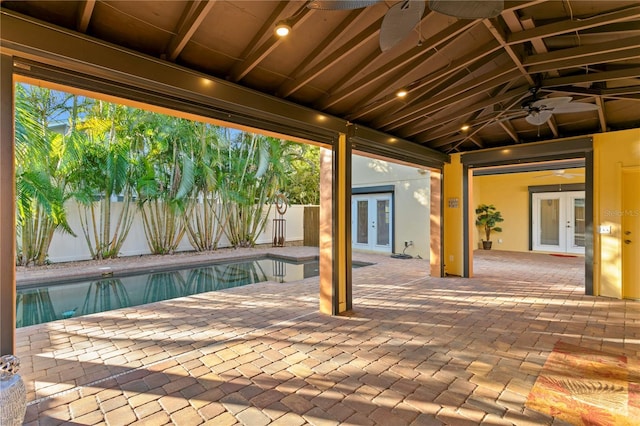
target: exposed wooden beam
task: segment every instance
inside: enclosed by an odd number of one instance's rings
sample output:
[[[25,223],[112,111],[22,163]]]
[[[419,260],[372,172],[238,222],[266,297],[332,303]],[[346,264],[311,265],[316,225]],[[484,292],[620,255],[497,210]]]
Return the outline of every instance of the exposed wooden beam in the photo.
[[[86,0],[78,4],[78,13],[77,17],[76,26],[77,31],[82,33],[86,33],[89,24],[91,19],[96,2],[96,0]]]
[[[604,106],[605,108],[604,102],[602,97],[596,95],[595,100],[595,101],[599,108],[597,111],[598,113],[600,127],[602,132],[606,132],[607,130],[607,123],[605,115]]]
[[[289,95],[322,73],[326,71],[332,66],[369,41],[369,40],[378,35],[383,18],[380,18],[362,31],[350,40],[300,76],[284,84],[280,89],[280,93],[288,93]]]
[[[522,99],[523,99],[530,94],[527,92],[506,106],[505,110],[500,113],[492,120],[488,120],[483,124],[473,128],[464,135],[457,135],[444,139],[436,141],[421,141],[422,144],[432,148],[443,147],[452,144],[454,150],[468,139],[475,135],[488,125],[500,119],[500,117],[520,103]]]
[[[310,76],[305,80],[301,79],[302,74],[309,66],[312,63],[322,56],[326,49],[337,41],[341,39],[355,21],[364,14],[365,8],[358,10],[353,10],[345,19],[341,21],[335,29],[302,60],[296,69],[290,73],[290,80],[279,87],[276,92],[281,97],[287,97],[302,87],[306,83],[316,75]]]
[[[411,121],[418,119],[426,114],[430,114],[462,100],[499,86],[508,82],[521,76],[520,71],[502,67],[493,71],[467,82],[451,88],[430,99],[403,110],[395,114],[375,120],[373,126],[377,128],[386,127],[393,129],[406,125]]]
[[[418,134],[423,137],[428,136],[424,133],[435,128],[441,128],[447,123],[468,115],[474,112],[481,111],[490,106],[510,101],[515,98],[519,97],[528,92],[528,87],[521,87],[496,96],[488,98],[482,101],[460,109],[456,109],[449,112],[443,110],[443,117],[439,119],[425,123],[421,122],[416,125],[404,128],[398,133],[403,137],[407,138]]]
[[[492,35],[505,51],[511,59],[517,68],[525,78],[530,85],[534,86],[534,81],[533,79],[523,65],[521,59],[513,49],[511,46],[506,43],[506,38],[502,31],[495,26],[492,21],[488,19],[484,19],[482,22]]]
[[[558,64],[565,60],[584,57],[597,56],[608,53],[626,50],[635,50],[640,44],[640,36],[619,39],[602,43],[592,44],[572,48],[557,50],[551,52],[538,54],[529,56],[524,59],[523,65],[532,68],[539,65],[551,63]]]
[[[618,38],[633,36],[640,34],[640,22],[637,20],[628,20],[630,21],[617,22],[583,30],[579,32],[580,41],[584,44],[591,44],[594,42],[598,42],[611,36]],[[569,33],[555,36],[550,40],[550,48],[554,48],[558,46],[570,46],[576,44],[577,35],[574,33]]]
[[[554,136],[554,138],[558,138],[559,136],[558,126],[556,121],[555,116],[552,115],[547,121],[546,123],[549,128]]]
[[[640,67],[633,67],[631,68],[618,70],[614,71],[594,72],[569,76],[546,79],[542,81],[542,87],[549,87],[569,85],[580,84],[594,82],[606,81],[623,79],[640,78]]]
[[[481,149],[485,147],[485,146],[480,139],[479,139],[475,136],[470,136],[468,139]]]
[[[381,79],[398,70],[403,74],[406,72],[406,66],[412,62],[416,58],[420,57],[430,50],[454,38],[465,31],[470,27],[474,25],[474,21],[467,21],[461,20],[447,27],[432,37],[424,41],[422,46],[416,46],[393,60],[378,68],[368,73],[357,81],[347,87],[340,89],[335,85],[331,94],[317,103],[317,108],[323,110],[348,97],[352,96],[359,91],[370,88],[373,84],[379,82]],[[358,71],[365,65],[364,62],[353,67],[353,73]]]
[[[404,86],[408,92],[408,96],[401,100],[396,96],[395,92],[389,94],[382,98],[378,98],[372,103],[364,101],[354,108],[355,113],[346,117],[351,120],[371,114],[382,108],[387,107],[382,111],[378,111],[376,115],[389,115],[397,112],[412,105],[423,101],[451,87],[482,67],[502,54],[498,45],[493,39],[491,43],[496,50],[487,55],[478,52],[478,58],[474,61],[473,55],[469,55],[469,61],[466,66],[460,64],[452,63],[437,70],[423,77]],[[434,55],[429,55],[425,59],[426,61]]]
[[[549,37],[587,29],[618,22],[631,20],[640,18],[640,6],[632,6],[627,8],[609,13],[600,14],[593,17],[575,20],[564,20],[549,24],[536,27],[532,29],[510,34],[507,40],[508,44],[517,44],[527,42],[533,39],[543,37]]]
[[[640,84],[636,86],[629,86],[613,88],[588,88],[572,86],[558,86],[550,88],[543,87],[539,91],[554,93],[562,93],[574,95],[598,96],[609,99],[623,99],[636,100],[640,99]]]
[[[472,127],[484,124],[490,121],[495,121],[495,114],[486,115],[478,118],[477,112],[469,115],[467,115],[465,121],[455,122],[451,122],[445,125],[440,126],[436,130],[428,132],[423,132],[416,135],[415,139],[422,140],[435,140],[463,132],[461,129],[463,123],[471,127]]]
[[[438,81],[446,78],[466,68],[477,69],[476,64],[486,64],[487,61],[493,59],[497,56],[496,52],[500,51],[500,46],[497,42],[492,40],[477,50],[453,61],[449,64],[424,77],[405,86],[410,96],[417,98],[415,93],[421,89],[431,85]],[[371,97],[366,97],[366,101],[356,106],[350,119],[356,119],[388,105],[392,103],[397,99],[394,94],[389,95],[385,98],[379,98],[372,101],[376,92],[372,92]],[[392,77],[382,82],[375,89],[380,93],[384,88],[389,86],[393,81],[399,78],[399,74],[394,74]],[[435,51],[419,60],[427,60],[438,52]],[[410,64],[408,68],[412,69],[414,64]],[[400,73],[404,73],[408,70],[403,69]]]
[[[548,48],[544,41],[543,37],[538,37],[531,40],[529,40],[535,52],[539,54],[546,53],[548,52]],[[520,22],[522,30],[529,30],[535,28],[535,23],[532,18],[523,18]],[[556,70],[548,70],[548,76],[555,77],[559,76],[559,72]]]
[[[198,0],[187,3],[176,29],[176,33],[171,39],[166,50],[166,56],[169,61],[175,61],[207,15],[216,2],[216,0]]]
[[[520,141],[516,131],[512,124],[507,120],[498,120],[497,122],[500,127],[508,134],[515,143],[519,143]]]
[[[579,67],[592,64],[596,64],[626,60],[636,58],[640,56],[640,36],[596,44],[591,44],[572,48],[556,50],[552,52],[534,55],[527,57],[523,62],[530,73],[539,73],[547,71],[566,68]]]
[[[236,82],[240,81],[243,78],[252,70],[271,52],[279,45],[282,39],[273,33],[274,27],[284,9],[289,3],[285,1],[281,1],[278,5],[269,18],[258,32],[243,54],[244,60],[233,67],[230,74],[230,80]],[[300,9],[290,18],[289,23],[292,28],[301,23],[311,15],[313,10],[308,8],[303,4]],[[257,48],[253,48],[267,35],[269,36],[264,43]]]
[[[628,49],[613,51],[607,53],[597,52],[592,55],[586,56],[580,56],[572,58],[568,55],[567,59],[562,59],[552,62],[548,62],[533,66],[528,68],[530,73],[540,73],[555,70],[584,67],[590,65],[614,62],[640,58],[640,47],[634,47]]]

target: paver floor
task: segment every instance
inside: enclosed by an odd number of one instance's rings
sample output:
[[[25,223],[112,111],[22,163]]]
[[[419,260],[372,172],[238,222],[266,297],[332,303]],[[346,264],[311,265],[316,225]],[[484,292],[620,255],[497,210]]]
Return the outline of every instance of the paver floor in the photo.
[[[553,347],[558,341],[635,357],[640,353],[640,302],[584,296],[584,259],[538,254],[478,251],[475,256],[474,279],[427,277],[428,263],[420,259],[392,259],[387,256],[354,253],[354,259],[376,263],[353,271],[354,310],[349,315],[333,317],[318,313],[318,277],[291,283],[266,282],[17,329],[18,351],[28,392],[27,424],[124,425],[128,424],[297,425],[366,425],[563,424],[558,420],[525,407],[526,398]],[[314,255],[314,249],[303,247],[272,249],[295,256]],[[269,249],[237,251],[237,256]],[[126,268],[126,260],[117,265]]]

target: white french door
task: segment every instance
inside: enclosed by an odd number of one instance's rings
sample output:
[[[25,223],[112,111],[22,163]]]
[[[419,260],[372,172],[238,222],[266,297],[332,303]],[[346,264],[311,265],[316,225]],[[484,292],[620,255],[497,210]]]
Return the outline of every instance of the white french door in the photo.
[[[380,194],[374,194],[352,195],[352,240],[353,248],[381,252],[392,252],[392,198],[390,193],[382,193]]]
[[[532,199],[532,244],[533,250],[567,253],[585,254],[585,191],[534,193]]]

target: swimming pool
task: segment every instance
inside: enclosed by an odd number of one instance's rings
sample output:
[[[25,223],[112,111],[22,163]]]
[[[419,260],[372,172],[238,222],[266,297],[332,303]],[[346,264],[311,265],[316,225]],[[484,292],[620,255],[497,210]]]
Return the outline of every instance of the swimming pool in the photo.
[[[168,270],[125,276],[112,276],[93,280],[58,283],[45,283],[18,288],[16,306],[16,327],[23,327],[63,319],[134,306],[206,292],[226,289],[270,280],[282,283],[291,282],[318,275],[319,271],[319,262],[315,260],[303,262],[295,262],[271,258],[262,258],[247,261],[213,264],[176,270]]]

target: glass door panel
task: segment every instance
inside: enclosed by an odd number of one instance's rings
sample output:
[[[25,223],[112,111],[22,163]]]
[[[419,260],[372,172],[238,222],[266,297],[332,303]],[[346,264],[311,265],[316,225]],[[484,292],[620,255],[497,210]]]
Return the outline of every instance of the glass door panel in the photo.
[[[574,247],[585,247],[585,202],[584,198],[573,198],[573,237],[572,239]]]
[[[560,242],[559,222],[560,220],[559,199],[542,199],[540,203],[540,209],[539,213],[540,219],[540,244],[544,245],[559,246]]]
[[[357,216],[356,226],[357,230],[356,235],[357,235],[356,242],[360,244],[368,244],[368,228],[369,224],[368,215],[368,200],[361,200],[356,202],[356,218]]]
[[[390,222],[389,220],[390,212],[389,208],[390,200],[386,199],[381,200],[377,200],[377,224],[378,222],[377,231],[377,238],[376,245],[381,246],[388,246],[390,243]]]

